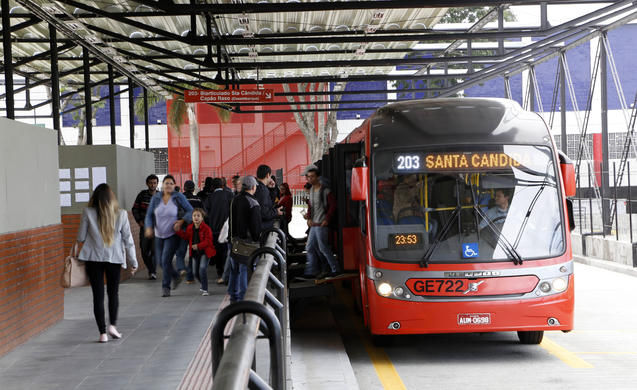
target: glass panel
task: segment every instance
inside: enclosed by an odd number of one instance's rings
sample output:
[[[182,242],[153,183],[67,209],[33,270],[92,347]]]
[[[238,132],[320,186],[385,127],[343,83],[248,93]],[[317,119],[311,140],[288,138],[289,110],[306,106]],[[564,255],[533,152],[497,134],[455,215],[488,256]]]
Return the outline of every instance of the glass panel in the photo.
[[[542,146],[507,145],[476,148],[471,151],[435,151],[377,152],[374,156],[375,207],[372,213],[375,222],[374,235],[374,246],[378,259],[409,262],[421,261],[427,253],[429,262],[491,261],[513,259],[518,256],[525,260],[558,256],[564,251],[564,233],[556,173],[551,150]]]

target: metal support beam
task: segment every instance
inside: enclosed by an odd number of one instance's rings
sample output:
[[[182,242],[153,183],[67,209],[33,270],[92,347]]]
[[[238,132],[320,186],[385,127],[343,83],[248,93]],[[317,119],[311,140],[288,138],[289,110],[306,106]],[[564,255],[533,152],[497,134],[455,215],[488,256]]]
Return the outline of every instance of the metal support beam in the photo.
[[[566,79],[564,63],[561,56],[559,59],[560,85],[560,114],[561,124],[560,129],[561,133],[561,148],[563,152],[567,154],[568,150],[567,145],[566,118],[566,114],[567,110],[566,105]]]
[[[148,94],[146,88],[143,88],[143,92],[144,112],[144,118],[145,140],[145,150],[148,151],[149,149],[149,123],[148,102]]]
[[[535,112],[535,107],[536,93],[535,89],[534,72],[534,67],[535,66],[531,65],[528,73],[529,93],[529,109],[530,111]]]
[[[109,113],[110,135],[111,143],[112,145],[116,144],[116,128],[115,107],[114,74],[112,65],[108,64],[108,84],[109,94],[108,98],[109,102]]]
[[[504,30],[504,7],[498,7],[498,32],[503,32]],[[504,38],[498,38],[498,54],[503,56],[504,52]]]
[[[610,194],[609,177],[609,157],[608,116],[608,105],[607,82],[607,54],[605,45],[601,43],[600,48],[600,95],[601,122],[602,146],[601,188],[602,210],[603,234],[610,234],[612,226],[612,222],[610,219],[610,202],[609,198]],[[599,39],[606,38],[604,33],[604,37]]]
[[[58,144],[60,144],[62,135],[61,134],[60,111],[60,92],[59,81],[58,58],[57,35],[57,31],[54,25],[49,24],[50,50],[51,84],[52,111],[53,127],[58,133]]]
[[[541,29],[545,29],[549,28],[549,25],[547,17],[547,3],[545,2],[541,2],[540,5],[540,23]]]
[[[92,145],[92,105],[91,98],[92,94],[91,90],[90,69],[90,65],[89,50],[85,47],[83,47],[83,78],[84,82],[85,104],[85,120],[86,142],[88,145]]]
[[[134,105],[135,107],[134,100],[134,83],[132,79],[128,78],[128,92],[129,124],[129,132],[130,148],[134,150],[135,144],[135,112]]]
[[[15,104],[13,82],[13,62],[12,57],[11,34],[7,33],[2,35],[3,43],[4,65],[5,102],[6,106],[6,117],[10,119],[15,119]],[[2,15],[2,27],[4,32],[10,32],[11,30],[9,11],[10,11],[9,0],[1,0],[0,4]]]

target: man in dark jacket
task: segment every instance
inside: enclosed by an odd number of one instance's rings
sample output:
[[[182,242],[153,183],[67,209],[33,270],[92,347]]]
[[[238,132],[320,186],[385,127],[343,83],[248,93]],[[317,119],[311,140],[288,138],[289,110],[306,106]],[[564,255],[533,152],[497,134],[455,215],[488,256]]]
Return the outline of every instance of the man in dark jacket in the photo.
[[[212,192],[212,184],[213,178],[211,177],[206,177],[204,183],[204,188],[196,194],[204,203],[209,194]]]
[[[185,260],[188,249],[188,242],[181,239],[175,254],[176,258],[177,268],[181,275],[186,275],[186,283],[190,284],[194,283],[194,274],[191,265],[190,256],[187,261]],[[184,195],[193,208],[203,208],[203,204],[200,198],[194,194],[195,184],[192,180],[187,180],[184,184]],[[184,224],[182,231],[186,229]]]
[[[156,279],[156,264],[154,258],[154,239],[145,237],[144,232],[144,221],[150,201],[157,191],[158,181],[158,177],[152,173],[146,179],[146,184],[148,189],[142,190],[136,197],[132,210],[133,215],[140,228],[139,231],[139,244],[142,257],[148,271],[150,281]]]
[[[263,229],[272,228],[275,219],[279,216],[283,215],[281,208],[275,208],[271,198],[268,186],[271,180],[271,168],[266,165],[260,165],[257,169],[257,177],[258,183],[256,191],[254,195],[260,206],[261,210],[261,224]]]
[[[220,178],[215,178],[212,185],[213,191],[207,198],[204,205],[207,215],[207,224],[212,229],[214,245],[216,249],[216,255],[210,259],[210,264],[214,263],[216,267],[218,277],[217,284],[223,283],[223,273],[228,250],[227,243],[227,237],[222,237],[224,242],[219,242],[221,232],[225,223],[229,219],[230,206],[232,199],[225,190],[223,186],[223,180]]]
[[[260,206],[254,195],[257,188],[257,180],[252,176],[247,176],[242,179],[242,191],[233,200],[232,205],[230,227],[230,236],[245,240],[258,241],[261,230],[261,213]],[[234,253],[229,260],[231,263],[231,269],[228,288],[228,292],[232,302],[238,301],[243,299],[247,286],[247,268],[246,263],[248,259],[242,258]]]

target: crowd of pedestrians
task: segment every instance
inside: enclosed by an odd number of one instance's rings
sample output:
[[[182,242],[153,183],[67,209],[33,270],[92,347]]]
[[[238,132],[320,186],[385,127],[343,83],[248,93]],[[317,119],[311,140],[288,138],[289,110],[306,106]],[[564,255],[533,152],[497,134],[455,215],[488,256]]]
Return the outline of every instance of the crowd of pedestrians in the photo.
[[[139,242],[141,255],[147,270],[149,280],[157,280],[157,266],[162,268],[162,297],[169,297],[184,279],[189,283],[199,282],[201,295],[209,296],[208,267],[214,265],[218,284],[227,284],[231,302],[244,299],[248,281],[248,249],[256,246],[263,231],[273,227],[276,220],[287,235],[288,226],[292,219],[293,200],[289,185],[285,182],[278,185],[270,167],[263,164],[257,168],[256,176],[232,177],[230,189],[225,178],[206,178],[202,189],[195,194],[196,186],[190,179],[183,183],[184,192],[180,193],[173,175],[165,175],[159,188],[159,178],[153,173],[146,178],[146,188],[137,195],[132,210],[133,217],[140,228]],[[93,293],[94,313],[100,335],[99,342],[106,342],[109,335],[114,338],[122,337],[116,328],[120,269],[130,265],[132,272],[137,270],[136,254],[126,211],[120,210],[115,196],[108,185],[102,184],[96,188],[82,216],[77,241],[84,243],[78,258],[86,263],[86,268]],[[328,243],[328,228],[335,212],[335,197],[320,178],[320,173],[314,165],[306,170],[308,211],[305,215],[309,227],[307,245],[307,263],[303,279],[337,276],[341,271]],[[110,325],[106,328],[103,279],[106,279]]]

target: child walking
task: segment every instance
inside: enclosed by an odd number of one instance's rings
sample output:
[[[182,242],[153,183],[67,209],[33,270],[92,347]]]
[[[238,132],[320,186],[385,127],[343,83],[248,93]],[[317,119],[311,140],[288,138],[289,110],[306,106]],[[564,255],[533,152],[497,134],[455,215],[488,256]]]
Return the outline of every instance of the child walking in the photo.
[[[213,242],[213,236],[211,228],[203,222],[205,214],[204,210],[200,208],[195,208],[192,213],[192,223],[187,227],[185,231],[181,230],[175,232],[183,239],[189,242],[190,255],[191,259],[192,271],[196,278],[200,281],[201,285],[200,290],[203,296],[209,296],[208,292],[207,269],[209,258],[215,256],[216,252]]]

